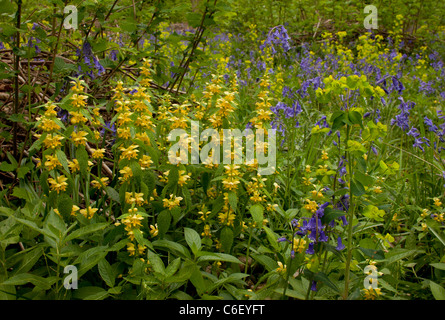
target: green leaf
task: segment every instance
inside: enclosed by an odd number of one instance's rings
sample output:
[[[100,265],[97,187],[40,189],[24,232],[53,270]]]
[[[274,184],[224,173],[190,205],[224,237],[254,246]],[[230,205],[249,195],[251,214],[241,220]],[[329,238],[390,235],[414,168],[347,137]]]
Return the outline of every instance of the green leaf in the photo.
[[[261,204],[255,204],[250,207],[250,210],[249,210],[254,220],[257,224],[259,226],[261,226],[264,218],[263,213],[264,212],[263,207]]]
[[[52,284],[54,281],[38,276],[33,274],[27,273],[22,273],[12,277],[1,283],[1,285],[24,285],[28,283],[31,283],[37,287],[42,288],[40,289],[46,290],[50,289]]]
[[[436,238],[445,246],[445,240],[439,233],[436,229],[437,224],[431,221],[427,221],[426,223],[428,227],[428,230],[431,231]]]
[[[267,226],[263,226],[262,228],[266,233],[267,239],[268,237],[269,242],[272,246],[277,252],[280,251],[280,248],[278,244],[278,238],[276,234],[269,228]]]
[[[98,246],[89,249],[80,254],[77,259],[73,262],[74,265],[80,263],[80,266],[78,272],[78,276],[79,278],[89,270],[99,263],[106,256],[108,252],[108,247],[106,246]]]
[[[383,210],[377,209],[379,208],[373,205],[368,205],[365,209],[363,213],[363,215],[371,219],[378,221],[384,221],[384,217],[386,214],[387,213]]]
[[[0,170],[3,171],[8,172],[12,172],[17,168],[17,164],[11,164],[6,162],[2,162],[0,165]]]
[[[351,123],[353,124],[357,124],[361,126],[363,128],[362,120],[362,116],[359,112],[355,111],[349,111],[348,113],[348,117]]]
[[[57,208],[59,212],[64,218],[68,218],[71,214],[73,206],[73,201],[70,196],[65,193],[62,193],[58,198],[57,203],[58,201]]]
[[[105,228],[110,224],[106,222],[104,223],[97,223],[85,226],[78,229],[69,234],[63,241],[68,242],[78,238],[80,238],[89,234],[94,233]]]
[[[114,201],[118,203],[120,203],[120,197],[118,192],[113,188],[109,186],[108,185],[105,189],[106,192],[110,198]]]
[[[108,297],[108,292],[102,288],[93,286],[89,286],[87,287],[82,287],[74,291],[73,296],[75,299],[88,300],[102,300]]]
[[[179,268],[181,264],[181,258],[177,258],[170,263],[169,263],[165,271],[166,273],[166,277],[170,277],[174,275]]]
[[[314,280],[319,281],[330,287],[332,289],[337,292],[339,292],[339,288],[336,285],[336,284],[331,281],[326,274],[322,272],[319,272],[315,274]]]
[[[278,268],[278,265],[276,261],[267,255],[261,254],[252,253],[251,255],[253,259],[257,261],[265,267],[270,272]]]
[[[364,254],[372,259],[378,260],[382,260],[385,259],[384,252],[381,250],[371,249],[359,247],[359,250],[363,252],[363,254]]]
[[[436,282],[429,281],[430,288],[435,299],[438,300],[445,300],[445,288],[444,288],[438,284],[434,283]]]
[[[190,228],[184,228],[184,233],[185,239],[188,245],[194,254],[196,255],[196,253],[200,250],[202,246],[201,239],[200,235],[194,230]]]
[[[38,245],[32,249],[23,256],[21,263],[18,267],[13,269],[12,275],[17,275],[22,273],[26,273],[32,269],[32,268],[43,254],[43,250],[41,246]]]
[[[65,153],[60,149],[58,149],[57,151],[56,149],[56,154],[57,158],[62,165],[64,169],[66,172],[70,172],[69,169],[68,165],[68,161]]]
[[[171,222],[171,218],[172,218],[170,213],[168,210],[164,210],[158,215],[157,219],[158,231],[160,238],[163,238],[165,234],[168,230],[170,226]]]
[[[99,273],[102,278],[109,287],[114,287],[115,283],[115,279],[116,277],[115,273],[113,269],[106,259],[102,259],[98,264],[98,267]]]
[[[361,196],[366,193],[366,191],[363,185],[358,181],[354,179],[351,182],[351,191],[353,195],[358,197]]]
[[[233,211],[234,210],[236,213],[237,209],[238,199],[236,193],[232,191],[231,190],[228,194],[228,200],[230,205]]]
[[[430,265],[434,267],[435,268],[442,270],[445,270],[445,263],[431,263]]]
[[[223,253],[202,252],[201,252],[202,255],[199,256],[198,261],[198,262],[209,261],[219,261],[230,262],[239,264],[243,263],[240,260],[232,255],[227,254]]]
[[[231,248],[233,243],[234,237],[234,236],[233,232],[231,228],[226,226],[221,231],[220,236],[221,246],[224,252],[229,253],[230,253]]]
[[[190,253],[185,246],[182,245],[176,242],[174,242],[169,240],[161,239],[162,240],[157,240],[153,242],[152,243],[153,247],[158,248],[160,248],[172,253],[180,256],[183,258],[190,259],[191,257]]]
[[[184,262],[177,273],[165,279],[165,282],[170,283],[179,282],[183,282],[189,280],[192,276],[195,271],[199,270],[197,266],[194,262],[190,261],[186,261],[188,262]]]
[[[88,171],[88,163],[89,157],[87,152],[84,146],[79,146],[76,151],[76,159],[78,160],[81,173],[84,176],[86,176]]]
[[[331,222],[331,221],[346,215],[346,212],[340,210],[336,210],[331,208],[326,208],[324,214],[324,215],[321,219],[323,224],[327,224]]]
[[[19,218],[12,216],[15,219],[26,226],[39,233],[54,239],[54,235],[46,230],[39,228],[34,222],[24,219]]]
[[[147,250],[147,257],[151,267],[152,267],[154,271],[159,273],[166,276],[164,263],[163,263],[161,258],[157,254],[150,250]]]

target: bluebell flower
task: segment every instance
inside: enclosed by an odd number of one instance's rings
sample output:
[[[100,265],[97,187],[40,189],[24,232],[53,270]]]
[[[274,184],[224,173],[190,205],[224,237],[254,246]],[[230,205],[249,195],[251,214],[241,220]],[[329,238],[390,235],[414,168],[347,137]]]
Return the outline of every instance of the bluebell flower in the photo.
[[[431,131],[437,133],[438,127],[435,125],[434,124],[432,120],[425,116],[424,118],[424,122],[428,127],[429,131]]]
[[[307,254],[311,254],[311,255],[315,253],[314,248],[314,244],[312,241],[310,244],[309,242],[308,249],[306,251]]]
[[[312,281],[311,287],[311,291],[317,291],[316,285],[316,281]]]
[[[344,249],[345,247],[345,246],[342,242],[342,240],[340,236],[337,239],[337,247],[335,249],[338,251],[340,251]]]

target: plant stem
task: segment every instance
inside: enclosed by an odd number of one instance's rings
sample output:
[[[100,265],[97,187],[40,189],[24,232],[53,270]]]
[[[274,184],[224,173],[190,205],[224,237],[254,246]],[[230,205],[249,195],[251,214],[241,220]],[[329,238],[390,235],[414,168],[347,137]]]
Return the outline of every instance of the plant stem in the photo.
[[[347,150],[347,156],[349,172],[348,178],[349,188],[349,207],[348,226],[348,230],[347,257],[345,265],[345,286],[343,295],[343,299],[346,300],[348,296],[349,286],[349,277],[350,265],[352,257],[352,234],[353,224],[354,210],[353,195],[351,191],[352,169],[352,159],[350,154]],[[347,129],[346,142],[346,146],[350,136],[350,127],[348,124]]]
[[[20,58],[18,54],[19,49],[20,45],[20,31],[19,31],[21,23],[21,14],[22,0],[17,0],[17,6],[18,4],[16,15],[16,28],[18,29],[16,33],[16,42],[15,44],[17,52],[14,56],[14,70],[15,74],[14,79],[14,114],[18,114],[19,106],[19,64]],[[17,152],[17,123],[18,122],[14,121],[13,126],[13,154],[16,159],[18,155]]]

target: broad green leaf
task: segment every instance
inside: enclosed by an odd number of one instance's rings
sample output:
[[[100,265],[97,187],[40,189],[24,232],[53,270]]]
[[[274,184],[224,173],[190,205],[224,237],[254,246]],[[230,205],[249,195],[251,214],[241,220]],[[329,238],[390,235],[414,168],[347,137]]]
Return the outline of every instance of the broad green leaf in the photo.
[[[430,265],[434,267],[435,268],[442,270],[445,270],[445,263],[431,263]]]
[[[234,236],[233,232],[231,228],[226,226],[221,231],[220,236],[221,246],[225,253],[230,253],[231,248],[233,243],[234,237]]]
[[[378,209],[376,206],[372,205],[369,205],[364,209],[363,214],[363,215],[371,219],[378,221],[384,221],[384,217],[386,214],[387,213],[383,210]]]
[[[90,286],[86,287],[82,287],[76,290],[74,290],[73,297],[73,298],[77,299],[86,300],[101,300],[105,299],[108,295],[107,291],[100,287]]]
[[[75,239],[80,238],[89,234],[94,233],[105,228],[110,224],[108,223],[97,223],[89,225],[80,228],[72,232],[66,237],[65,237],[64,241],[67,242],[71,241]]]
[[[209,261],[221,261],[235,263],[241,264],[242,262],[237,258],[232,255],[227,254],[223,253],[202,252],[201,252],[202,255],[199,256],[198,261],[198,262]]]
[[[86,176],[88,171],[88,163],[89,157],[85,147],[81,146],[79,146],[76,151],[76,159],[78,160],[79,164],[80,170],[83,176]]]
[[[164,264],[158,254],[157,254],[150,250],[147,250],[147,256],[150,266],[152,267],[154,271],[159,273],[165,276],[166,275],[165,271],[165,267]]]
[[[98,266],[99,273],[102,278],[109,287],[114,288],[116,276],[114,270],[106,259],[103,259],[99,261]]]
[[[186,227],[185,229],[184,227],[184,233],[185,239],[188,245],[194,254],[196,255],[196,254],[201,248],[202,244],[200,235],[194,230]]]
[[[430,281],[429,282],[430,288],[435,299],[438,300],[445,300],[445,288],[434,282]]]
[[[263,230],[266,232],[267,238],[269,241],[269,242],[275,250],[276,252],[280,251],[280,248],[278,244],[278,238],[276,234],[269,228],[266,226],[262,226]]]
[[[233,211],[234,209],[235,213],[237,210],[238,198],[235,192],[232,191],[228,193],[228,197],[229,203]]]
[[[264,210],[262,205],[260,204],[255,204],[250,207],[250,210],[249,210],[254,220],[257,224],[259,226],[261,226],[263,222],[264,216],[263,214]]]
[[[351,182],[351,191],[353,195],[358,197],[361,196],[366,193],[366,190],[365,190],[363,185],[358,181],[354,179]]]
[[[16,275],[29,272],[43,254],[43,250],[41,246],[39,245],[38,245],[24,255],[20,264],[17,268],[14,268],[11,274],[12,275]]]
[[[181,264],[181,258],[176,258],[176,259],[169,263],[167,267],[166,266],[165,274],[166,272],[166,277],[170,277],[174,275],[179,268]]]
[[[157,240],[153,242],[152,243],[153,247],[158,248],[160,248],[172,253],[178,255],[183,258],[187,258],[190,259],[191,257],[190,253],[185,246],[182,245],[176,242],[170,241],[171,240],[160,239],[162,240]]]
[[[46,290],[50,289],[51,286],[55,279],[50,279],[41,277],[34,274],[26,273],[21,273],[11,277],[2,283],[0,284],[3,285],[24,285],[28,283],[31,283],[37,287],[42,288],[40,289]]]
[[[159,237],[162,238],[163,238],[165,234],[168,230],[170,227],[171,222],[171,218],[172,218],[170,213],[168,210],[164,210],[158,215],[157,220],[158,229]]]
[[[72,210],[73,206],[73,201],[70,196],[65,193],[62,193],[58,198],[57,208],[62,217],[67,218],[71,215]]]

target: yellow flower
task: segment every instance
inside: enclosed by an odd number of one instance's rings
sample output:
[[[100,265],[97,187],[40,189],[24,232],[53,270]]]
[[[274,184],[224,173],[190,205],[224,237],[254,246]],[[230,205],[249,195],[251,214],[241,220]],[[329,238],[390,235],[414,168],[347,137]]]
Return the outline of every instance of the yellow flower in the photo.
[[[80,210],[80,209],[77,205],[73,205],[72,208],[71,214],[72,216],[76,216],[76,212]]]
[[[78,132],[74,132],[71,134],[71,138],[75,145],[77,146],[81,145],[85,145],[87,140],[86,135],[87,137],[88,133],[84,131],[80,131]]]
[[[57,191],[58,194],[60,190],[61,191],[65,191],[68,185],[66,182],[68,179],[63,175],[61,175],[56,178],[57,179],[49,178],[48,181],[51,185],[50,187],[52,191]]]
[[[314,191],[311,191],[311,194],[314,199],[322,199],[323,197],[323,196],[322,192],[316,190],[312,190]]]
[[[117,134],[118,138],[127,139],[131,138],[131,133],[130,128],[125,128],[119,127],[117,130]]]
[[[45,132],[52,132],[56,131],[60,129],[60,126],[53,120],[45,117],[41,119],[41,122],[39,126],[38,127],[39,129],[44,131]]]
[[[142,255],[142,253],[143,255],[146,248],[145,246],[138,244],[138,254]]]
[[[237,177],[226,177],[228,178],[224,178],[222,182],[224,186],[225,189],[230,190],[236,190],[240,182]]]
[[[158,227],[156,223],[155,226],[151,225],[150,226],[150,233],[152,237],[154,237],[158,235]]]
[[[43,142],[46,148],[56,149],[62,145],[61,142],[64,138],[63,136],[57,135],[53,136],[48,134]]]
[[[82,86],[81,81],[71,81],[71,83],[73,86],[72,88],[71,86],[71,91],[75,92],[76,93],[80,93],[84,91],[84,87]]]
[[[375,188],[374,186],[373,192],[377,194],[379,194],[383,192],[384,191],[382,191],[380,186],[376,186]]]
[[[372,286],[369,286],[369,288],[363,290],[364,296],[366,300],[374,300],[380,296],[381,294],[381,289],[378,288],[374,289],[373,290]]]
[[[72,173],[76,172],[80,170],[80,166],[78,160],[76,159],[71,160],[73,161],[68,161],[68,166],[70,169],[71,173]]]
[[[92,157],[95,159],[102,159],[104,156],[104,154],[106,150],[103,148],[99,149],[92,149]]]
[[[88,208],[82,209],[81,208],[80,212],[85,218],[91,219],[98,210],[98,208],[93,208],[89,206]]]
[[[312,212],[313,213],[315,213],[318,207],[318,204],[314,201],[309,200],[311,199],[306,199],[307,204],[304,205],[304,208]]]
[[[278,268],[275,270],[279,273],[285,274],[287,270],[287,266],[286,265],[282,265],[284,264],[280,261],[278,261],[277,264],[278,264]]]
[[[119,171],[122,176],[123,177],[119,177],[119,181],[120,180],[122,184],[123,183],[127,181],[133,176],[133,173],[130,167],[126,166],[121,170]]]
[[[151,159],[151,157],[147,155],[143,155],[141,159],[140,158],[139,163],[140,165],[142,170],[148,169],[153,162]]]
[[[132,122],[131,118],[130,118],[133,113],[131,112],[123,112],[118,116],[117,121],[119,126],[124,126]]]
[[[180,202],[183,198],[181,197],[177,197],[172,194],[170,195],[170,199],[163,199],[163,206],[171,210],[172,209],[178,206],[179,206]]]
[[[139,150],[136,149],[140,146],[138,145],[133,144],[127,148],[121,147],[118,149],[123,152],[122,153],[121,158],[130,160],[134,158],[137,158],[137,155],[139,151]]]
[[[310,165],[306,165],[305,170],[308,174],[309,173],[311,172],[311,166]]]
[[[91,185],[95,188],[99,189],[103,186],[107,186],[109,178],[107,177],[102,177],[104,178],[100,178],[100,181],[96,180],[92,180],[91,183]]]
[[[185,170],[179,170],[179,176],[178,183],[180,186],[184,186],[182,185],[186,184],[187,180],[190,179],[190,173],[188,174],[187,175]]]
[[[137,209],[135,208],[131,209],[130,208],[128,212],[130,215],[121,221],[123,223],[127,226],[132,228],[136,227],[138,228],[142,226],[141,222],[143,219],[143,217],[139,214],[137,213]]]
[[[306,241],[304,239],[300,239],[294,238],[293,241],[293,248],[294,252],[297,252],[302,253],[304,250],[306,245]]]
[[[206,237],[210,238],[211,236],[210,225],[205,225],[204,227],[204,231],[201,235],[204,237]]]
[[[134,193],[134,197],[132,193],[128,192],[126,192],[125,201],[126,203],[131,204],[135,204],[139,206],[142,206],[145,202],[144,197],[143,199],[144,194],[142,193]]]
[[[324,161],[329,159],[327,152],[324,150],[322,151],[322,155],[321,159],[324,160]]]
[[[443,204],[442,203],[439,198],[435,197],[433,198],[434,204],[435,206],[439,207]]]
[[[127,244],[127,251],[129,252],[130,256],[136,255],[135,254],[135,252],[136,250],[133,243],[131,243],[131,242]]]
[[[71,98],[72,105],[75,107],[80,108],[85,106],[86,105],[86,101],[85,101],[88,97],[84,95],[74,94],[73,94]]]
[[[220,222],[220,223],[225,224],[229,226],[232,225],[233,227],[233,223],[236,217],[231,211],[226,211],[228,212],[221,212],[218,214],[218,218]]]
[[[61,164],[58,159],[57,156],[49,155],[46,156],[45,167],[48,168],[46,169],[50,171],[58,167],[59,166],[61,166]]]
[[[77,123],[83,124],[87,122],[87,118],[86,118],[79,112],[74,111],[72,112],[71,113],[71,123],[74,124],[79,124]]]

